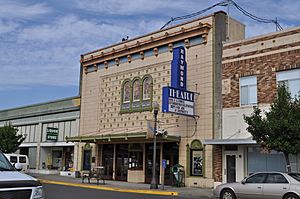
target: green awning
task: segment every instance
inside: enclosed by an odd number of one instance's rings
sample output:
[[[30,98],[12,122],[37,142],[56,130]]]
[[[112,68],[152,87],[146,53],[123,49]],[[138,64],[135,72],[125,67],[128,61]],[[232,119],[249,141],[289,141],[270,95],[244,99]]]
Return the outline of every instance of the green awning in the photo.
[[[82,136],[66,137],[66,141],[69,142],[76,142],[103,143],[124,142],[153,142],[153,138],[150,138],[147,136],[147,132],[136,132],[134,133],[129,133],[109,134],[92,135],[88,136]],[[164,137],[157,136],[157,142],[180,142],[180,136],[169,135],[167,136],[162,136]]]

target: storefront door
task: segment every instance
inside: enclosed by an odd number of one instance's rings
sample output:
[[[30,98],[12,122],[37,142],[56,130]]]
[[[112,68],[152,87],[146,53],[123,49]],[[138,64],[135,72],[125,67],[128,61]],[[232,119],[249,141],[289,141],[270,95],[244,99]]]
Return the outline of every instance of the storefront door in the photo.
[[[166,164],[164,182],[167,185],[172,185],[173,183],[174,177],[171,171],[171,169],[174,165],[178,164],[179,149],[177,144],[175,143],[164,143],[163,146],[163,159],[167,160],[166,161]]]
[[[114,149],[114,145],[110,144],[106,144],[104,145],[103,145],[102,162],[102,166],[104,166],[104,178],[108,180],[111,180],[113,177],[113,161]]]
[[[83,170],[90,170],[91,168],[91,150],[84,150],[83,153]]]
[[[153,156],[153,143],[149,144],[146,144],[146,162],[145,179],[145,183],[151,183],[152,175]],[[156,180],[157,184],[159,182],[160,168],[160,161],[161,163],[160,156],[160,144],[157,144],[156,157]]]
[[[237,182],[236,181],[236,155],[226,155],[226,171],[227,183]]]
[[[128,144],[118,144],[116,147],[116,174],[115,179],[118,180],[123,181],[127,181],[128,167]]]

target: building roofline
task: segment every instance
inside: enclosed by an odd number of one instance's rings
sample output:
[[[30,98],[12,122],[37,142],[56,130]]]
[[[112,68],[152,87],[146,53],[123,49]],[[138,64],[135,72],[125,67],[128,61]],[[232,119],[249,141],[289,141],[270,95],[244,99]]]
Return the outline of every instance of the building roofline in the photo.
[[[242,45],[245,43],[252,42],[250,41],[262,39],[266,37],[269,37],[282,34],[285,33],[292,32],[296,30],[300,30],[300,26],[296,26],[298,27],[294,27],[288,28],[284,30],[275,32],[267,33],[251,37],[241,40],[232,42],[230,42],[226,43],[226,41],[223,45],[223,47],[225,47],[229,48],[229,46],[233,46]]]
[[[69,100],[74,99],[80,98],[79,94],[78,96],[68,97],[60,99],[48,101],[46,102],[37,103],[28,105],[20,106],[13,108],[4,109],[0,110],[0,114],[2,112],[8,111],[12,111],[20,109],[28,108],[42,105],[46,105],[48,104],[60,102]]]
[[[81,55],[81,56],[85,56],[100,51],[114,47],[118,46],[119,45],[128,43],[138,39],[152,35],[160,32],[169,30],[173,28],[174,28],[191,23],[196,21],[201,20],[214,16],[219,13],[222,13],[226,15],[228,14],[222,10],[220,10],[208,15],[196,18],[196,19],[191,20],[178,24],[171,26],[165,29],[155,31],[139,36],[135,37],[124,42],[119,42],[102,48],[95,50],[82,54]]]

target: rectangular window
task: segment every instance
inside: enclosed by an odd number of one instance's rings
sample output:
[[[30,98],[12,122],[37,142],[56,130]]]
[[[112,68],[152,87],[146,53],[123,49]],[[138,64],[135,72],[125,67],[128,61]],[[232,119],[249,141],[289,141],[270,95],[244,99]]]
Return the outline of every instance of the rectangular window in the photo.
[[[257,80],[256,76],[250,76],[248,77],[241,77],[240,80],[240,104],[242,105],[246,105],[257,104]]]
[[[300,69],[296,69],[292,70],[278,72],[276,75],[277,77],[277,83],[280,84],[285,84],[288,88],[289,92],[290,92],[292,97],[298,96],[298,93],[300,89]]]
[[[10,156],[10,162],[13,163],[17,163],[17,156]]]

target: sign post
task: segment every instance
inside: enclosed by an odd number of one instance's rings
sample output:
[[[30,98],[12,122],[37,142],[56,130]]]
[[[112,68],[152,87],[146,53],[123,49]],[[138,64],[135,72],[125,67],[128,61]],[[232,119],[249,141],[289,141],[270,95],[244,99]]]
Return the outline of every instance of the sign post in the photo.
[[[166,159],[162,159],[162,169],[163,167],[162,174],[162,190],[164,190],[164,179],[165,175],[166,163]]]

